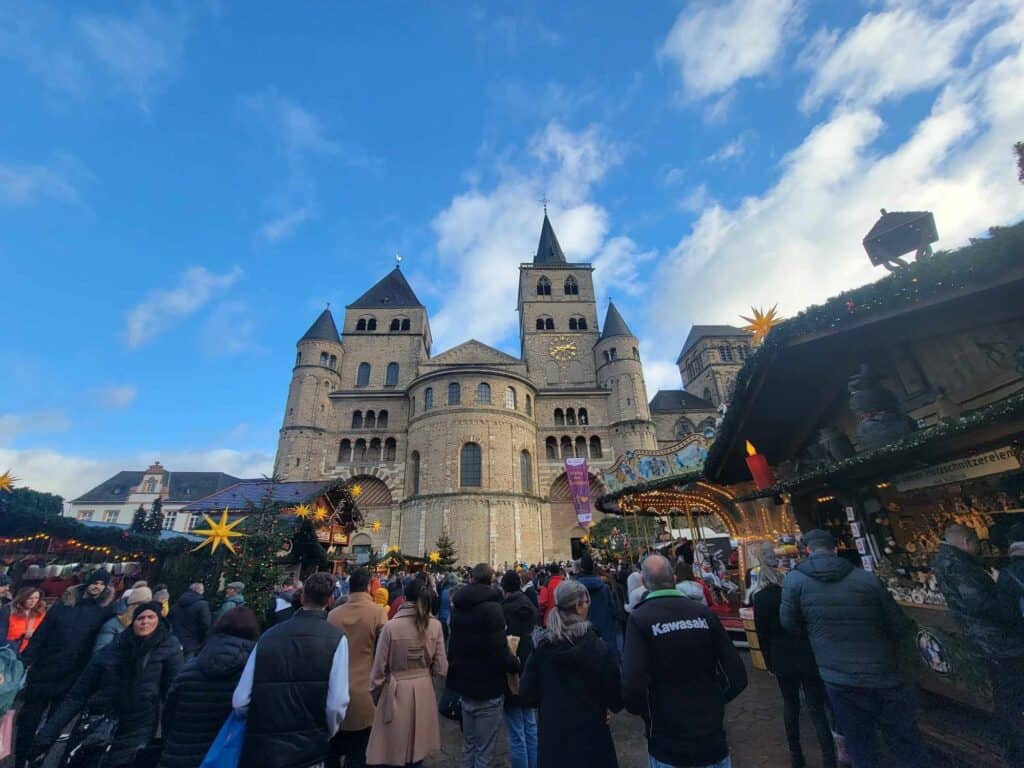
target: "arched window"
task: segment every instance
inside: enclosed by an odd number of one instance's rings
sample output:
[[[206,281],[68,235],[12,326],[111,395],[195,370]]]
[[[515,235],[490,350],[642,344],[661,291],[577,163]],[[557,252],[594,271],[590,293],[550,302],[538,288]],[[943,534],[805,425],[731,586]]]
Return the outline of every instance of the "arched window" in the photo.
[[[570,275],[564,282],[564,291],[565,295],[579,295],[579,290],[578,283],[574,277]]]
[[[583,331],[588,329],[587,319],[580,317],[577,324],[579,330]]]
[[[389,331],[394,332],[400,330],[400,323],[401,321],[397,318],[395,318],[390,321]]]
[[[401,322],[401,326],[400,330],[405,331],[409,331],[411,327],[410,319],[404,317]]]
[[[639,360],[640,358],[637,346],[632,348],[633,357],[634,359]]]
[[[320,357],[320,365],[327,367],[329,360],[329,356],[327,352],[321,352]]]
[[[384,444],[384,461],[392,462],[395,461],[397,453],[397,443],[395,438],[388,437]]]
[[[545,275],[538,279],[537,288],[537,295],[551,295],[551,285],[550,281]]]
[[[367,331],[375,331],[377,328],[377,323],[376,318],[370,317],[367,322]]]
[[[694,432],[694,428],[691,422],[685,418],[680,418],[675,425],[674,431],[675,437],[680,438],[686,437]]]
[[[480,445],[474,443],[465,443],[460,452],[460,487],[481,487],[482,483],[481,470],[482,457]]]
[[[380,438],[373,438],[369,444],[368,459],[370,461],[380,461],[381,457],[381,452],[382,446]]]
[[[394,387],[398,385],[399,371],[399,364],[396,362],[390,362],[387,366],[385,384],[386,387]]]
[[[420,488],[420,455],[418,451],[413,451],[410,458],[411,466],[410,474],[411,476],[411,495],[418,495]]]
[[[565,421],[567,425],[576,425],[576,411],[572,408],[567,408],[565,414]]]
[[[544,318],[540,317],[538,317],[536,321],[536,329],[539,330],[544,330]]]
[[[365,439],[356,439],[353,458],[354,462],[361,463],[366,461],[367,444]]]
[[[564,412],[559,408],[554,409],[554,422],[556,426],[565,426],[565,419]]]
[[[329,361],[329,366],[332,370],[336,370],[337,364],[337,358],[335,355],[331,355]]]
[[[505,393],[505,405],[506,409],[513,410],[517,410],[517,403],[516,392],[514,388],[508,387]]]
[[[351,441],[347,438],[340,441],[338,454],[337,463],[342,464],[351,462],[352,456],[352,448]]]
[[[377,419],[377,429],[384,429],[388,427],[389,415],[388,410],[382,410],[378,412]]]
[[[355,410],[352,416],[352,423],[351,425],[353,429],[359,429],[363,428],[363,415],[361,410]]]
[[[616,348],[611,348],[609,353],[610,357],[610,361],[611,359],[613,361],[617,359],[617,352]]]
[[[296,362],[296,366],[300,365],[302,361],[302,354],[300,350],[299,352],[297,352]]]
[[[566,435],[561,438],[561,454],[563,459],[573,457],[573,446],[572,439]]]
[[[551,436],[545,440],[545,446],[546,458],[549,460],[558,460],[558,443],[555,437]]]
[[[554,320],[549,317],[545,319],[545,330],[555,330],[555,325]]]
[[[365,318],[360,318],[357,322],[356,327],[356,331],[365,331],[367,323]]]
[[[581,425],[588,425],[588,413],[586,408],[581,407],[578,411],[578,423]]]
[[[432,388],[428,387],[424,393],[424,410],[428,410],[433,408],[433,392]]]
[[[363,362],[358,365],[357,374],[356,387],[365,387],[369,385],[371,370],[371,365],[367,362]]]
[[[368,410],[365,415],[364,422],[364,427],[367,429],[372,429],[376,428],[376,418],[374,410]]]
[[[478,384],[476,392],[476,398],[477,404],[484,405],[490,405],[492,401],[491,396],[491,388],[489,384],[485,382],[482,382]]]
[[[525,400],[525,409],[526,415],[531,416],[533,415],[532,399],[530,395],[526,393]]]
[[[719,347],[719,355],[721,360],[725,362],[731,362],[733,359],[733,355],[732,348],[728,346]]]
[[[448,405],[450,406],[459,405],[461,401],[461,388],[459,382],[451,382],[448,386]]]
[[[610,362],[611,358],[610,354],[606,349],[603,353],[603,356],[606,363]]]
[[[410,417],[415,416],[416,410],[416,400],[415,396],[410,396],[410,411],[409,413]]]
[[[602,447],[600,438],[597,436],[592,436],[590,439],[590,458],[594,459],[603,457]]]
[[[521,488],[523,493],[532,493],[532,461],[529,451],[523,450],[520,454]]]
[[[705,387],[702,394],[703,398],[708,401],[712,401],[712,393],[710,387]]]
[[[569,330],[577,330],[577,318],[573,317],[572,316],[569,320]]]
[[[575,453],[577,458],[587,458],[587,440],[582,436],[578,436],[575,441]]]

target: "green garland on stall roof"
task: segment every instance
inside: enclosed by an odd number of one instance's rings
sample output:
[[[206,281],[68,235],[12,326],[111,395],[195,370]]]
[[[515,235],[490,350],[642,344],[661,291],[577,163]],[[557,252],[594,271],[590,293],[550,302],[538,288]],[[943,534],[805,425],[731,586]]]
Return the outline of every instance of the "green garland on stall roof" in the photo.
[[[1010,267],[1018,265],[1024,252],[1024,221],[1005,227],[991,227],[988,238],[972,239],[969,245],[953,251],[940,251],[928,259],[915,262],[875,282],[843,293],[819,305],[812,306],[775,326],[758,349],[748,359],[737,375],[732,401],[709,451],[705,466],[710,477],[716,473],[732,443],[742,415],[748,406],[750,384],[767,364],[775,351],[804,336],[843,328],[884,310],[892,310],[951,295],[968,287],[997,279]]]
[[[783,492],[834,481],[877,464],[879,469],[891,473],[900,466],[895,460],[905,463],[913,460],[926,449],[951,437],[966,434],[994,423],[1024,415],[1024,391],[962,416],[955,421],[937,424],[905,436],[889,444],[777,483],[771,488],[746,496],[735,498],[736,503],[773,496]],[[877,479],[883,479],[888,475],[879,475]]]

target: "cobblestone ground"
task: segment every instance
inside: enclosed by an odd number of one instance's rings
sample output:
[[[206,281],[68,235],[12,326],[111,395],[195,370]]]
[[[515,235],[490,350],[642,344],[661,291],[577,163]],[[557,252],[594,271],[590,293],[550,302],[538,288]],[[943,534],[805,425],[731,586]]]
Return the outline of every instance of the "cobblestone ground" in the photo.
[[[741,652],[748,668],[749,687],[727,707],[726,727],[731,748],[734,768],[788,768],[790,764],[781,715],[781,697],[774,680],[768,673],[751,668],[748,654]],[[612,727],[620,768],[644,768],[648,763],[642,720],[624,712],[613,717]],[[461,737],[458,724],[442,719],[442,752],[425,762],[426,768],[457,768]],[[821,760],[812,726],[804,717],[802,732],[808,768],[821,768]],[[503,731],[499,738],[498,758],[494,768],[507,768],[507,739]]]

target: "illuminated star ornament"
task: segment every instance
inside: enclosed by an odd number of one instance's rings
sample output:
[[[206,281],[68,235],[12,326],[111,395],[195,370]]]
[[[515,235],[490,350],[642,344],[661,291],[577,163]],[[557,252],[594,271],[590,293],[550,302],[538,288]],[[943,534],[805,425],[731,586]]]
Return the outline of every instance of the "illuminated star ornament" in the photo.
[[[11,471],[7,470],[2,474],[0,474],[0,492],[11,492],[14,488],[14,483],[19,479],[12,475]]]
[[[228,523],[228,509],[224,508],[218,523],[204,513],[203,516],[209,528],[195,529],[191,532],[204,537],[204,541],[191,551],[197,551],[208,545],[211,547],[211,554],[215,552],[220,545],[224,545],[233,555],[236,551],[231,539],[246,536],[242,532],[234,529],[247,518],[241,517],[232,522]]]
[[[373,532],[379,532],[383,526],[379,520],[374,520],[371,525]]]
[[[327,509],[322,505],[318,505],[313,513],[313,520],[317,522],[322,522],[327,519],[328,515]]]
[[[773,327],[783,320],[777,313],[777,304],[765,313],[761,308],[751,308],[754,317],[741,316],[741,318],[748,323],[742,330],[752,332],[754,344],[759,345],[763,342]]]
[[[363,490],[361,485],[357,484],[351,487],[350,492],[353,498],[358,498],[361,494]]]
[[[306,504],[300,504],[294,507],[292,511],[295,516],[301,519],[305,519],[310,517],[312,513],[308,505]]]
[[[440,552],[435,550],[429,553],[429,560],[433,563],[438,563],[441,558]]]

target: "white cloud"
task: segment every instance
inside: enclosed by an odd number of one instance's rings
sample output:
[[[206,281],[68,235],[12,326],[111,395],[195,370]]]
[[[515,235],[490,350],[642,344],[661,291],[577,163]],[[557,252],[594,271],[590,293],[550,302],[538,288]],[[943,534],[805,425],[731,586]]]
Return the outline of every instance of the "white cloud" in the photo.
[[[696,99],[725,93],[739,80],[761,75],[774,64],[787,43],[800,29],[802,3],[797,0],[730,0],[726,2],[704,2],[687,5],[680,13],[659,51],[661,57],[671,60],[677,67],[682,78],[685,94]]]
[[[659,390],[677,390],[682,388],[682,383],[678,368],[675,363],[669,360],[648,359],[644,350],[650,350],[654,344],[646,342],[642,342],[640,347],[643,364],[644,378],[649,398],[653,398]]]
[[[290,236],[303,223],[311,218],[311,210],[307,207],[303,207],[266,222],[261,229],[262,235],[266,240],[273,242]]]
[[[156,457],[171,471],[219,471],[242,478],[255,478],[272,473],[273,457],[268,451],[220,448],[176,451],[143,450],[131,455],[92,457],[64,453],[52,448],[22,449],[0,448],[0,467],[10,468],[19,481],[18,485],[61,495],[68,500],[75,498],[122,470],[140,470],[149,466]]]
[[[236,265],[226,274],[213,274],[203,267],[191,267],[184,272],[175,288],[154,290],[147,295],[144,300],[129,311],[126,320],[125,336],[129,346],[136,347],[151,340],[179,320],[193,314],[213,298],[227,290],[242,276],[242,269]]]
[[[13,205],[26,205],[49,199],[67,203],[78,203],[79,197],[76,188],[60,170],[44,165],[22,165],[18,166],[0,163],[0,204]]]
[[[664,172],[663,181],[663,185],[666,187],[670,187],[678,185],[683,182],[686,176],[685,172],[682,168],[676,167],[671,167]]]
[[[879,208],[934,211],[943,247],[953,247],[993,225],[1017,221],[1024,213],[1024,203],[1009,150],[1024,124],[1024,53],[1024,7],[1013,22],[990,29],[977,48],[986,52],[950,75],[927,116],[899,143],[883,150],[877,144],[888,128],[880,115],[869,108],[838,108],[782,160],[779,180],[760,195],[751,195],[733,209],[712,202],[660,266],[652,306],[658,328],[671,328],[674,341],[687,322],[732,322],[751,305],[778,305],[785,316],[844,290],[883,276],[871,267],[860,245],[863,236],[877,218]]]
[[[110,385],[98,389],[94,392],[95,400],[101,407],[120,410],[130,407],[134,402],[137,396],[137,390],[135,386],[129,385]]]
[[[870,106],[917,91],[937,86],[946,81],[958,66],[958,59],[979,28],[999,17],[1005,17],[1012,3],[996,0],[939,4],[892,2],[882,11],[866,14],[855,27],[842,34],[835,30],[821,29],[813,36],[799,59],[814,74],[801,102],[803,109],[810,109],[833,97],[841,103],[857,106]]]
[[[259,348],[254,340],[256,325],[250,306],[241,301],[223,301],[218,304],[204,321],[200,334],[201,345],[205,354],[212,357],[255,352]]]
[[[686,212],[693,213],[700,212],[712,204],[713,199],[706,185],[702,183],[688,192],[679,202],[680,209]]]
[[[514,334],[516,314],[500,308],[515,308],[519,264],[533,259],[539,234],[541,216],[538,200],[543,194],[550,198],[551,217],[560,242],[570,261],[581,261],[596,256],[604,246],[608,228],[607,211],[586,199],[592,188],[621,158],[621,151],[594,128],[575,133],[554,122],[529,140],[527,150],[531,160],[525,173],[513,164],[499,168],[499,181],[489,190],[475,187],[453,198],[450,204],[432,222],[438,238],[438,254],[443,272],[456,276],[458,284],[447,291],[440,310],[431,320],[436,349],[440,350],[471,337],[493,344]],[[624,248],[624,242],[612,247]]]
[[[62,411],[56,410],[44,410],[35,412],[19,413],[0,413],[0,445],[8,444],[21,437],[28,435],[66,431],[70,426],[70,421]]]
[[[725,162],[742,156],[746,152],[745,140],[743,136],[739,136],[721,147],[713,153],[707,159],[708,162]]]
[[[608,297],[615,298],[624,295],[633,297],[642,295],[646,289],[641,277],[641,269],[657,257],[657,250],[641,251],[639,247],[631,238],[624,236],[616,236],[606,240],[592,260],[599,315]]]

